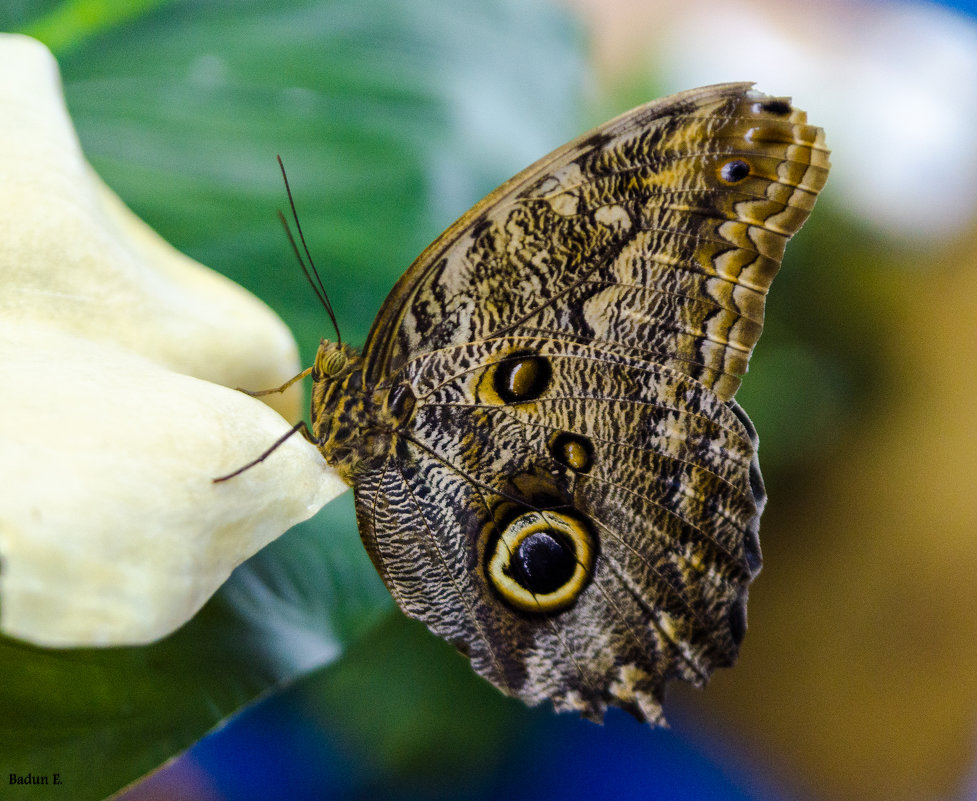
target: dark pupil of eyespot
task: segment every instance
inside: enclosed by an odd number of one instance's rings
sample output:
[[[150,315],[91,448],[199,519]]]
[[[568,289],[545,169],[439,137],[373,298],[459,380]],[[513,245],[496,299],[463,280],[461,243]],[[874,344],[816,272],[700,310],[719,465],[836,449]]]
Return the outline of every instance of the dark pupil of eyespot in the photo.
[[[787,103],[780,100],[772,100],[762,103],[761,106],[762,110],[772,114],[784,116],[790,113],[792,107]]]
[[[750,170],[749,166],[745,161],[739,160],[733,160],[723,165],[721,169],[721,176],[726,182],[734,183],[742,180],[748,176]]]
[[[494,380],[495,389],[501,400],[506,403],[525,402],[539,397],[547,389],[552,373],[548,359],[536,356],[527,356],[507,359],[499,364],[495,371]]]
[[[594,454],[592,444],[584,437],[567,432],[561,432],[551,440],[550,452],[556,460],[575,471],[581,473],[587,473],[591,468]]]
[[[572,548],[560,537],[547,532],[536,532],[523,539],[512,556],[513,576],[517,582],[531,592],[538,595],[552,593],[567,583],[575,573],[576,561]]]

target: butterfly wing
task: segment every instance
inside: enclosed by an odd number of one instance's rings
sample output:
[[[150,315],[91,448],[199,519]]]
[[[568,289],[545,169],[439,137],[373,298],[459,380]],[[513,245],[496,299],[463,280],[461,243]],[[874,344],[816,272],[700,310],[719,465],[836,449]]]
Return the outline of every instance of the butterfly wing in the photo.
[[[364,544],[400,606],[471,657],[474,668],[507,692],[534,704],[544,698],[599,719],[607,704],[620,705],[643,719],[658,720],[665,681],[676,676],[701,684],[716,666],[732,664],[744,632],[747,587],[761,565],[757,529],[764,498],[752,424],[732,400],[762,326],[764,301],[787,241],[808,216],[829,169],[822,133],[785,99],[756,95],[747,84],[728,84],[688,92],[635,109],[552,153],[489,195],[436,240],[404,275],[382,308],[364,351],[366,384],[411,407],[394,432],[388,457],[355,479],[357,511]]]

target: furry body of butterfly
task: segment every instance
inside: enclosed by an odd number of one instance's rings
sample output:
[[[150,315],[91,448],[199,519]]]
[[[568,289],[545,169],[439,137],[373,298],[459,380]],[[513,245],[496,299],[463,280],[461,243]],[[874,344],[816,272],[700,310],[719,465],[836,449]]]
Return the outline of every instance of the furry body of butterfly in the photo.
[[[644,721],[661,722],[665,683],[674,677],[703,685],[715,667],[733,664],[746,628],[747,588],[762,564],[757,530],[765,498],[753,425],[733,399],[762,327],[765,297],[788,241],[808,216],[830,169],[822,132],[786,99],[763,96],[746,84],[725,84],[685,92],[632,110],[541,159],[481,201],[427,248],[393,288],[361,352],[323,340],[313,370],[312,439],[353,488],[362,543],[401,609],[455,645],[480,673],[505,692],[532,704],[545,700],[600,721],[608,704],[622,707]]]

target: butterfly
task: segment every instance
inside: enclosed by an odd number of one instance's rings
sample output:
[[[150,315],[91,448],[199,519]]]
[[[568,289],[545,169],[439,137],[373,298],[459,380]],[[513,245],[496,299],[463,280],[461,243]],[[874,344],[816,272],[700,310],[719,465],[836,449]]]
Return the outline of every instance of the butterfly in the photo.
[[[702,686],[715,668],[733,664],[745,631],[748,586],[760,569],[759,521],[766,497],[758,464],[756,430],[734,397],[762,328],[765,298],[788,241],[808,217],[830,169],[824,137],[788,99],[762,95],[743,82],[687,91],[631,110],[542,158],[488,195],[436,239],[403,275],[383,304],[361,352],[339,341],[322,340],[314,361],[310,438],[353,490],[361,542],[400,608],[468,656],[475,670],[509,695],[601,720],[608,705],[620,706],[642,720],[661,723],[665,683],[678,678]]]

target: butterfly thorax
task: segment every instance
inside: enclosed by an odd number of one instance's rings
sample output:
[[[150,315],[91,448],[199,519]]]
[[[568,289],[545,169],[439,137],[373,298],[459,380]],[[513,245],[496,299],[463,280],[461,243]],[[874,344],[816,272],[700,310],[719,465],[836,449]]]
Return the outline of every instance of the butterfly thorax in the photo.
[[[314,441],[327,461],[347,483],[352,484],[354,476],[361,471],[370,470],[389,456],[394,444],[394,432],[406,415],[391,412],[391,397],[404,391],[371,388],[364,385],[364,360],[361,354],[349,346],[323,340],[317,353],[312,374],[313,381],[311,415]],[[402,413],[404,405],[402,401],[397,407]]]

